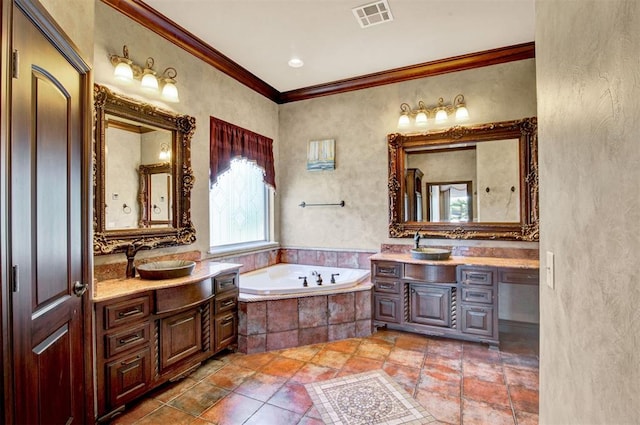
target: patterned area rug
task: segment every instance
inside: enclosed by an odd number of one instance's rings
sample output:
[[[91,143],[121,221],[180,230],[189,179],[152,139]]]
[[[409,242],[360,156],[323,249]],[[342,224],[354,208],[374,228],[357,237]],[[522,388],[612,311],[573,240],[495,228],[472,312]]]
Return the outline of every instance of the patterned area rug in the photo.
[[[325,423],[329,425],[375,425],[380,424],[393,425],[407,424],[414,425],[435,423],[436,419],[407,394],[405,390],[383,371],[372,371],[305,385],[306,389]]]

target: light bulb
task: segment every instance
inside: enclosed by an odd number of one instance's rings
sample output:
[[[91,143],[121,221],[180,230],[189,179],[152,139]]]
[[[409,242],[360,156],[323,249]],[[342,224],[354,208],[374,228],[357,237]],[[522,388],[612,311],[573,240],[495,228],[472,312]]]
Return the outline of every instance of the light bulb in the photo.
[[[456,112],[455,116],[456,120],[465,120],[469,118],[469,114],[467,108],[464,106],[460,106],[456,108]]]
[[[142,78],[141,83],[141,88],[144,90],[153,92],[157,92],[158,90],[158,83],[157,79],[153,73],[149,72],[145,72],[145,73]]]
[[[170,81],[166,81],[164,85],[162,91],[162,97],[167,101],[176,103],[180,101],[179,100],[178,90],[174,83]]]
[[[415,119],[415,123],[417,126],[421,126],[423,127],[427,125],[427,114],[423,111],[422,111],[417,114]]]
[[[405,128],[410,126],[410,120],[408,115],[404,114],[402,114],[399,118],[398,123],[398,127],[401,128]]]
[[[119,62],[114,70],[114,77],[121,82],[130,83],[133,81],[133,71],[131,67],[128,63],[124,62]]]
[[[436,114],[435,119],[436,122],[440,123],[446,121],[448,118],[447,112],[443,109],[439,109]]]

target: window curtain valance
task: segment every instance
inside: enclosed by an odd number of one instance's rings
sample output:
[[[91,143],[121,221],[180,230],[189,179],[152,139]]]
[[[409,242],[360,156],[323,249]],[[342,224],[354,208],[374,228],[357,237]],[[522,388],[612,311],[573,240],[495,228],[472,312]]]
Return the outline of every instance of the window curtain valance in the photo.
[[[254,162],[264,170],[264,182],[275,190],[275,176],[273,154],[273,140],[211,116],[210,123],[210,185],[215,184],[219,175],[223,173],[229,169],[231,160],[237,157],[241,157]]]

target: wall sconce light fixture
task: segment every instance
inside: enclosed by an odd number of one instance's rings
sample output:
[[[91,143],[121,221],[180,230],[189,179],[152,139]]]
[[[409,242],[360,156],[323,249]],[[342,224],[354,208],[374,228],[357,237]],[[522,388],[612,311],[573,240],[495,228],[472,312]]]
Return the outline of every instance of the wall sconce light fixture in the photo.
[[[162,143],[160,147],[159,159],[164,161],[168,161],[169,160],[171,156],[171,152],[167,144],[163,143]]]
[[[439,124],[447,121],[450,115],[455,114],[455,121],[463,121],[469,118],[469,115],[464,98],[463,94],[458,94],[454,99],[452,104],[445,105],[442,96],[438,101],[438,105],[431,108],[427,107],[422,100],[418,101],[418,109],[412,109],[410,105],[406,103],[400,104],[401,114],[398,121],[398,128],[407,128],[411,126],[411,117],[414,117],[414,122],[417,127],[426,127],[430,118],[432,118]]]
[[[153,93],[159,93],[163,99],[169,102],[179,102],[178,92],[175,79],[177,75],[177,71],[172,67],[167,68],[159,77],[154,69],[153,71],[154,61],[152,57],[147,58],[144,68],[134,63],[129,57],[128,47],[124,44],[122,57],[114,54],[110,55],[110,60],[114,67],[114,77],[119,81],[130,85],[135,80],[140,80],[140,86],[145,91]],[[163,87],[161,93],[159,90],[159,83],[163,83]]]

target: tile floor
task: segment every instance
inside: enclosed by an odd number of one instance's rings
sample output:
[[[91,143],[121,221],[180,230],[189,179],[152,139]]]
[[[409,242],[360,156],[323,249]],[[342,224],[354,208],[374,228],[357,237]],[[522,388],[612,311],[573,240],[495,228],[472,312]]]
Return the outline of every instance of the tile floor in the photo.
[[[536,328],[501,324],[501,350],[491,350],[485,345],[423,336],[397,331],[379,330],[370,337],[357,338],[249,355],[225,352],[217,355],[184,380],[159,388],[138,403],[127,408],[124,414],[113,420],[111,424],[202,424],[313,425],[323,424],[305,389],[303,384],[382,368],[442,424],[515,424],[526,425],[538,423],[538,333]]]

